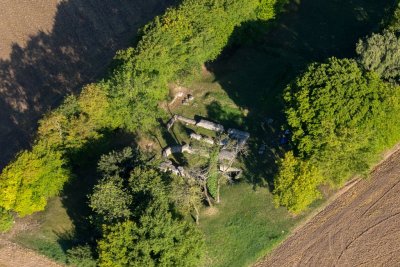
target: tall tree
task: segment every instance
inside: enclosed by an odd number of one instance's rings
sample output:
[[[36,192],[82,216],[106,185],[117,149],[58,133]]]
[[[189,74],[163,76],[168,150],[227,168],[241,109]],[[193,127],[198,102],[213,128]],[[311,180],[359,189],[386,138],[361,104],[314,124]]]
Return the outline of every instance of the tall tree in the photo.
[[[200,214],[200,209],[202,205],[202,201],[204,198],[201,187],[196,179],[191,177],[174,176],[174,181],[172,184],[172,188],[171,195],[176,206],[182,213],[189,213],[193,211],[195,212],[195,218],[196,224],[199,224]]]
[[[395,109],[389,103],[398,90],[394,90],[391,86],[382,82],[376,74],[362,71],[354,60],[332,58],[322,64],[312,64],[307,71],[286,89],[284,96],[286,103],[286,114],[288,123],[292,130],[292,139],[296,151],[301,158],[313,160],[321,169],[323,175],[338,185],[355,173],[367,171],[369,166],[376,158],[378,149],[383,145],[378,143],[388,136],[393,135],[393,131],[382,124],[388,114],[395,115]]]

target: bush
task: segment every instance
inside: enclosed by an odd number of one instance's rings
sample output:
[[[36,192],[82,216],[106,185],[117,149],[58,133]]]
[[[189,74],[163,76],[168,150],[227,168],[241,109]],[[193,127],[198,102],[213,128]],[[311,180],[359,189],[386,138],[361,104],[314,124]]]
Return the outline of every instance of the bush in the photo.
[[[6,232],[11,229],[14,222],[14,218],[12,214],[8,211],[3,208],[0,207],[0,233],[2,233]]]
[[[274,180],[274,200],[277,205],[281,205],[287,207],[290,212],[299,213],[308,207],[312,202],[321,197],[321,193],[319,192],[318,187],[323,181],[323,178],[317,168],[308,162],[300,160],[294,156],[292,151],[286,153],[284,159],[279,162],[279,171]]]
[[[76,267],[94,267],[98,266],[96,261],[93,257],[91,249],[89,245],[85,245],[81,246],[77,246],[67,251],[67,263]]]

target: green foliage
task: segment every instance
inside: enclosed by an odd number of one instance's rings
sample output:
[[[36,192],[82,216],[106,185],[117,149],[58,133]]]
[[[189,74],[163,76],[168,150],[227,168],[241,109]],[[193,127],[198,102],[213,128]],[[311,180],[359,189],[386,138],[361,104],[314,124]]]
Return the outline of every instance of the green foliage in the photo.
[[[298,213],[304,210],[313,202],[321,197],[321,193],[319,192],[318,187],[323,181],[323,178],[319,172],[319,170],[309,162],[303,161],[295,157],[292,151],[286,153],[284,158],[279,163],[279,171],[274,180],[274,200],[277,205],[281,205],[287,207],[290,212]]]
[[[100,85],[88,85],[83,90],[79,97],[69,96],[60,107],[48,115],[39,122],[38,138],[40,142],[44,142],[53,148],[62,151],[73,149],[78,149],[90,140],[94,140],[101,137],[99,130],[106,127],[114,128],[114,124],[108,114],[108,110],[109,106],[107,98],[103,89]]]
[[[202,257],[204,244],[200,232],[192,225],[184,221],[173,219],[171,213],[167,211],[163,205],[151,204],[146,210],[137,223],[130,221],[122,222],[104,229],[104,238],[99,241],[100,259],[100,266],[194,266],[198,264]]]
[[[256,18],[263,21],[268,20],[275,18],[276,14],[282,12],[284,9],[285,5],[286,5],[291,1],[289,0],[260,0],[260,4],[259,5],[256,9]]]
[[[112,222],[118,219],[128,218],[131,214],[129,207],[132,201],[131,196],[124,189],[122,185],[122,181],[117,178],[110,178],[102,181],[94,187],[94,192],[89,198],[89,205],[96,214],[101,217],[104,221],[108,222]]]
[[[102,155],[98,163],[98,169],[104,176],[109,177],[120,176],[132,169],[135,162],[139,158],[139,153],[134,153],[131,147],[127,147],[120,151],[113,151],[106,155]]]
[[[131,148],[126,148],[121,151],[115,151],[101,157],[98,166],[104,177],[95,187],[93,194],[89,196],[90,206],[96,214],[97,220],[104,223],[100,230],[102,237],[98,242],[99,266],[192,266],[198,264],[204,252],[204,241],[200,232],[191,224],[182,219],[179,211],[189,211],[193,208],[197,208],[200,201],[198,193],[190,183],[184,193],[191,193],[186,200],[182,198],[178,201],[172,193],[179,192],[177,185],[171,186],[171,182],[175,181],[150,168],[143,162],[139,154],[135,155]],[[171,187],[177,189],[171,191]]]
[[[204,248],[204,242],[201,234],[193,225],[188,223],[175,215],[171,209],[172,199],[169,193],[166,181],[162,178],[158,172],[147,168],[138,167],[134,169],[129,180],[129,191],[133,200],[132,205],[131,216],[125,216],[125,218],[114,224],[108,224],[103,227],[103,238],[98,242],[99,258],[99,262],[100,266],[193,266],[201,260]]]
[[[46,204],[46,198],[57,193],[68,178],[69,173],[65,166],[64,158],[70,152],[76,151],[89,142],[101,138],[103,128],[114,129],[123,126],[131,131],[151,129],[156,123],[156,117],[164,116],[158,102],[165,99],[168,93],[167,86],[169,82],[183,79],[205,62],[216,58],[223,49],[235,27],[246,21],[257,17],[257,13],[265,19],[273,14],[264,8],[259,9],[261,4],[271,8],[273,1],[243,0],[184,0],[179,7],[170,9],[162,16],[157,18],[143,29],[142,38],[136,47],[119,52],[116,58],[118,65],[107,80],[86,86],[79,97],[69,95],[61,106],[40,121],[37,140],[32,152],[22,152],[13,163],[5,169],[0,178],[3,183],[0,188],[6,197],[0,201],[0,206],[14,210],[22,216],[43,209]],[[43,190],[48,185],[50,190]]]
[[[6,167],[0,175],[0,190],[2,194],[0,201],[0,206],[8,210],[12,210],[16,212],[21,216],[25,216],[44,209],[47,203],[47,198],[57,195],[60,191],[65,181],[67,181],[70,175],[69,171],[65,168],[66,162],[63,158],[61,153],[39,143],[34,148],[31,152],[25,151],[20,154],[15,161]]]
[[[181,213],[186,214],[194,210],[199,210],[202,205],[203,195],[200,187],[197,181],[193,178],[185,178],[181,176],[173,176],[174,180],[172,184],[171,195],[173,202],[177,208]]]
[[[11,212],[8,211],[1,207],[0,208],[0,233],[2,233],[6,232],[12,228],[14,221],[14,217]]]
[[[389,30],[395,32],[399,32],[400,30],[400,1],[396,0],[395,2],[396,2],[393,12],[393,14],[388,23],[387,28]]]
[[[83,246],[77,246],[67,251],[67,261],[69,265],[72,265],[76,267],[96,267],[97,265],[96,260],[94,260],[91,249],[89,245],[85,245]]]
[[[274,0],[263,1],[255,0],[184,0],[178,8],[170,9],[162,16],[158,17],[143,29],[143,36],[136,48],[120,52],[116,57],[121,63],[114,71],[112,76],[107,82],[107,86],[111,99],[112,111],[111,116],[130,130],[137,130],[140,125],[142,131],[155,125],[157,116],[162,116],[161,111],[158,107],[159,101],[165,99],[168,93],[167,86],[169,82],[184,79],[189,76],[205,62],[215,59],[226,45],[235,27],[239,26],[242,22],[257,18],[257,14],[265,20],[274,17]]]
[[[373,71],[377,73],[385,80],[389,81],[400,82],[400,40],[394,33],[386,30],[383,34],[373,34],[365,40],[361,40],[358,42],[356,51],[359,56],[359,62],[365,69],[369,71]]]
[[[334,183],[339,184],[355,173],[367,171],[370,165],[376,158],[378,148],[383,145],[376,142],[382,139],[377,136],[392,136],[394,131],[382,125],[383,119],[397,108],[388,106],[388,101],[396,90],[381,81],[378,76],[373,73],[363,73],[358,67],[355,61],[346,59],[340,60],[332,58],[323,64],[312,64],[305,73],[286,89],[284,97],[287,106],[286,111],[288,123],[292,129],[293,133],[292,139],[301,158],[312,160],[319,167],[326,178]]]

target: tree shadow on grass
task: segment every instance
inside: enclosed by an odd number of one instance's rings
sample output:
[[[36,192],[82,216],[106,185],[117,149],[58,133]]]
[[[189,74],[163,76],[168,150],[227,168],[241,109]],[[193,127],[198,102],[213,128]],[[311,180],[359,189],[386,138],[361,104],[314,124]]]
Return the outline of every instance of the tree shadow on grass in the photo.
[[[302,0],[300,4],[294,2],[287,7],[288,11],[275,21],[266,34],[257,40],[240,46],[234,46],[225,50],[217,60],[206,65],[209,70],[214,73],[216,82],[220,83],[231,99],[240,107],[248,110],[248,115],[244,120],[252,136],[250,144],[252,151],[251,156],[245,160],[246,167],[249,172],[246,179],[255,185],[268,185],[272,188],[274,174],[276,170],[275,160],[286,149],[279,145],[279,138],[285,124],[283,109],[282,93],[285,87],[307,68],[310,63],[323,61],[332,56],[340,58],[355,56],[355,45],[360,38],[380,29],[380,25],[388,11],[393,7],[393,0],[378,1],[372,0]],[[249,21],[237,30],[232,37],[234,43],[243,32],[242,28],[260,27],[260,23]],[[275,121],[272,126],[273,130],[265,129],[266,121],[269,117]],[[266,144],[266,152],[262,155],[257,154],[261,144]],[[214,114],[215,110],[210,109],[210,113]]]
[[[166,8],[178,2],[177,0],[66,0],[59,1],[54,19],[52,32],[40,32],[30,37],[24,46],[13,44],[9,59],[0,60],[0,152],[0,170],[6,165],[19,150],[29,148],[36,128],[38,119],[47,111],[59,105],[64,96],[71,93],[78,93],[82,85],[94,81],[104,74],[116,51],[127,47],[133,40],[139,28],[152,19],[155,15],[162,14]]]

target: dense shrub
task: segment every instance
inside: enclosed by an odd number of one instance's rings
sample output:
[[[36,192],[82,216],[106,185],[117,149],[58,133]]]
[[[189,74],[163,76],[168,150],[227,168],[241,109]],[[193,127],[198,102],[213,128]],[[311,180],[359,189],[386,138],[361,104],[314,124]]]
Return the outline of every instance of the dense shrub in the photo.
[[[78,149],[84,145],[87,141],[100,138],[102,134],[98,131],[103,128],[113,128],[117,127],[108,113],[109,106],[107,97],[103,88],[99,85],[91,84],[84,88],[79,97],[72,96],[68,96],[60,107],[46,116],[39,122],[38,139],[46,143],[51,147],[60,151]]]
[[[123,266],[197,266],[202,258],[204,251],[204,244],[200,231],[193,225],[181,220],[173,219],[171,213],[165,210],[163,206],[149,206],[145,214],[140,217],[139,223],[128,221],[109,226],[104,229],[104,236],[99,242],[99,250],[100,256],[99,260],[100,266],[108,266],[112,267]]]
[[[393,32],[399,32],[400,30],[400,2],[399,0],[395,0],[395,4],[393,10],[393,14],[390,18],[387,24],[387,29]]]
[[[67,251],[67,260],[68,264],[77,267],[96,267],[97,265],[96,261],[93,256],[92,253],[91,249],[89,245],[85,245],[81,246],[77,246],[72,248]]]
[[[14,222],[14,218],[12,214],[8,211],[1,207],[0,208],[0,233],[6,232],[11,229],[12,226]]]
[[[138,167],[133,171],[125,188],[120,187],[118,193],[113,195],[110,199],[110,205],[103,202],[104,206],[93,205],[93,194],[91,198],[91,205],[97,216],[103,217],[102,237],[98,242],[99,262],[100,266],[195,266],[201,261],[204,250],[204,240],[200,232],[194,225],[187,222],[178,214],[173,206],[174,200],[169,190],[169,185],[161,174],[148,168]],[[96,188],[94,195],[110,195],[110,186],[103,181]],[[108,177],[106,181],[113,181],[117,177]],[[131,203],[127,204],[125,199],[130,199]],[[121,196],[122,192],[126,196]]]
[[[323,182],[323,178],[319,172],[319,170],[309,162],[300,160],[294,156],[292,151],[286,153],[284,159],[279,162],[279,171],[274,180],[274,200],[277,205],[281,205],[287,207],[289,211],[296,213],[300,212],[309,206],[312,202],[321,197],[321,194],[318,190],[318,186]]]
[[[103,181],[95,186],[93,194],[89,197],[89,205],[95,213],[102,217],[103,221],[111,222],[118,219],[130,217],[131,213],[129,207],[132,201],[131,196],[124,189],[121,181],[117,178],[110,178]]]

